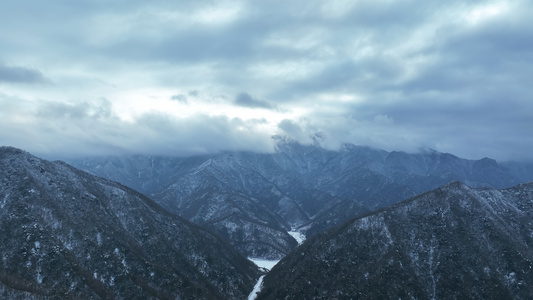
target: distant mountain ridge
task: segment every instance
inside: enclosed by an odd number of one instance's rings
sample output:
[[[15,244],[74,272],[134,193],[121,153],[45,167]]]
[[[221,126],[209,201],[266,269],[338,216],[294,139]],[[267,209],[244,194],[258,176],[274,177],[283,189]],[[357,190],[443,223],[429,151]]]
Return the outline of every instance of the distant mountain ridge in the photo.
[[[322,233],[310,239],[282,260],[265,276],[263,289],[257,299],[468,299],[529,299],[533,292],[533,183],[523,184],[505,190],[487,189],[473,189],[457,181],[411,199],[351,220],[340,226]]]
[[[310,236],[360,214],[395,203],[450,182],[458,180],[475,187],[487,187],[504,188],[533,179],[533,165],[516,163],[502,164],[488,158],[477,160],[462,159],[450,154],[429,150],[413,154],[401,152],[392,152],[347,144],[337,151],[326,150],[318,146],[304,145],[280,138],[275,153],[265,154],[246,152],[226,152],[218,154],[180,158],[137,156],[123,157],[89,158],[70,162],[75,166],[97,175],[121,182],[148,195],[166,208],[192,221],[207,227],[231,241],[234,246],[245,255],[254,257],[281,258],[298,245],[286,231],[294,229],[304,232]]]
[[[0,259],[0,299],[241,299],[245,298],[253,287],[260,273],[256,266],[242,256],[229,244],[215,235],[164,209],[152,200],[120,184],[85,173],[62,162],[51,162],[40,159],[24,151],[9,147],[0,147]]]

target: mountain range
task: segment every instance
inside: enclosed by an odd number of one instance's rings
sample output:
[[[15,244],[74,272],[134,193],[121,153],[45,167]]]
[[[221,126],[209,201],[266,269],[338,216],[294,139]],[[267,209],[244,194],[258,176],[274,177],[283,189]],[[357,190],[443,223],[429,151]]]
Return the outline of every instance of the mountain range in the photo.
[[[279,259],[294,249],[298,245],[288,231],[298,231],[310,237],[326,229],[338,225],[351,218],[401,201],[453,181],[461,181],[473,187],[505,188],[523,182],[533,180],[533,164],[521,163],[501,163],[489,158],[469,160],[427,149],[418,153],[392,152],[349,144],[336,151],[323,149],[318,145],[303,145],[277,136],[277,144],[275,153],[227,152],[215,154],[186,157],[122,156],[96,157],[68,161],[73,165],[90,173],[120,182],[147,195],[168,210],[215,232],[229,241],[245,256]]]
[[[61,162],[51,162],[37,158],[24,151],[9,147],[0,147],[0,298],[5,299],[244,299],[252,289],[261,272],[255,265],[238,253],[236,249],[218,236],[166,210],[149,198],[118,183],[94,176]]]
[[[142,190],[142,194],[117,182],[98,177],[59,161],[49,162],[12,147],[0,147],[0,298],[12,299],[243,299],[252,291],[260,291],[257,299],[369,299],[392,298],[433,299],[526,299],[533,294],[533,221],[533,183],[515,184],[531,179],[531,165],[526,163],[499,163],[491,159],[468,160],[430,150],[414,154],[386,151],[349,145],[338,151],[282,140],[274,154],[232,152],[183,158],[141,156],[90,158],[76,161],[88,172],[101,174]],[[271,271],[254,284],[264,272],[243,256],[275,259],[284,257]],[[307,241],[299,247],[289,230],[307,234]],[[467,183],[445,183],[455,178]]]

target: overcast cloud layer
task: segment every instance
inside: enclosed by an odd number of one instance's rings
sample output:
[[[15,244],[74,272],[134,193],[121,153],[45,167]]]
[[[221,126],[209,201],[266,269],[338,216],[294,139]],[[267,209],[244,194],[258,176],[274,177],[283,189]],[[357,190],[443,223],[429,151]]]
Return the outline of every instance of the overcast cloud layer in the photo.
[[[533,160],[533,17],[533,2],[528,0],[504,1],[446,1],[428,0],[378,1],[74,1],[60,0],[44,1],[6,0],[0,3],[0,144],[18,147],[51,158],[71,156],[127,153],[181,155],[231,150],[273,151],[273,135],[283,135],[304,143],[319,140],[324,147],[333,149],[345,142],[391,150],[413,151],[426,147],[476,160],[486,156],[502,160]]]

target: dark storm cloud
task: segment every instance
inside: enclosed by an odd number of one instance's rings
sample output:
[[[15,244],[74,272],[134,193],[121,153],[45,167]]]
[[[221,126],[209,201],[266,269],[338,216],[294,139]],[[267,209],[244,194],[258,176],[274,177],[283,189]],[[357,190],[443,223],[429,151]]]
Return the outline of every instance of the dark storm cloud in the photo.
[[[517,20],[504,19],[468,30],[460,30],[460,28],[449,28],[447,33],[443,30],[439,47],[429,48],[425,55],[438,55],[442,57],[430,66],[423,69],[418,76],[399,87],[409,92],[414,90],[421,91],[435,90],[450,93],[461,93],[467,91],[482,93],[488,89],[506,89],[511,85],[513,89],[529,82],[530,71],[533,64],[533,26],[524,20],[518,23],[523,25],[514,24]]]
[[[0,62],[0,83],[4,82],[11,83],[29,83],[27,84],[44,83],[48,81],[43,74],[38,70],[17,66],[6,66]]]
[[[252,4],[243,3],[244,9],[240,11],[233,21],[226,24],[213,24],[197,22],[188,25],[172,26],[158,22],[157,15],[151,15],[147,13],[143,18],[139,17],[140,21],[146,23],[148,27],[157,27],[162,25],[164,35],[140,34],[134,34],[134,32],[106,45],[102,45],[102,50],[112,54],[120,54],[122,58],[153,60],[158,60],[177,63],[190,64],[201,62],[213,62],[225,64],[229,63],[241,65],[257,60],[274,60],[293,59],[303,54],[302,52],[294,49],[263,44],[264,39],[279,32],[283,32],[288,28],[299,30],[301,26],[294,17],[294,13],[287,10],[279,10],[280,2],[275,1],[271,2],[260,2]],[[283,5],[294,6],[289,3],[283,3]]]
[[[521,61],[527,65],[531,63],[532,35],[531,21],[526,20],[528,13],[522,13],[517,18],[508,16],[485,22],[475,26],[470,26],[460,19],[461,15],[451,15],[451,23],[436,24],[432,34],[422,37],[427,40],[412,40],[419,28],[430,25],[434,16],[436,20],[442,12],[451,11],[455,6],[467,8],[485,2],[481,1],[465,3],[461,1],[450,2],[445,5],[430,1],[413,5],[414,1],[385,4],[377,2],[364,2],[349,11],[346,15],[330,27],[340,29],[332,33],[333,38],[323,40],[327,44],[335,45],[338,50],[348,50],[346,41],[363,40],[359,43],[362,48],[371,46],[373,50],[363,56],[346,59],[346,53],[330,61],[318,70],[312,70],[311,75],[303,79],[297,80],[288,79],[283,88],[270,93],[271,98],[280,99],[305,99],[308,95],[321,91],[331,91],[336,90],[358,93],[367,93],[373,96],[384,91],[392,90],[402,93],[414,90],[432,90],[439,89],[451,91],[481,85],[509,74],[520,76],[529,69],[521,65]],[[420,66],[415,77],[408,80],[403,79],[409,70],[406,65],[410,60],[423,59],[427,57],[434,59],[432,63]],[[416,41],[422,45],[404,54],[395,56],[396,48],[401,48]]]
[[[444,24],[435,31],[432,42],[403,58],[408,60],[418,57],[428,59],[428,63],[419,64],[411,75],[404,76],[409,69],[398,59],[378,55],[373,58],[376,65],[368,68],[358,67],[363,61],[352,61],[326,69],[307,80],[308,84],[292,85],[291,88],[302,87],[291,92],[304,93],[322,84],[317,90],[332,90],[351,91],[365,97],[369,101],[353,104],[345,118],[360,121],[354,124],[381,134],[375,127],[367,128],[365,122],[374,116],[387,114],[394,122],[394,126],[386,129],[392,138],[396,129],[403,128],[398,134],[421,145],[429,145],[443,151],[447,151],[471,158],[480,158],[482,154],[507,160],[532,158],[525,151],[517,150],[533,146],[533,142],[526,138],[529,128],[533,128],[533,102],[531,98],[532,89],[529,83],[533,68],[532,22],[527,19],[532,7],[526,4],[523,11],[511,17],[505,14],[475,25]],[[345,138],[357,141],[365,141],[365,136],[360,134],[354,129]],[[376,72],[379,67],[394,66],[383,72]],[[334,132],[343,128],[332,126],[327,131]],[[377,143],[381,147],[388,146]]]
[[[253,98],[252,96],[247,93],[242,92],[244,93],[240,93],[235,97],[234,102],[235,105],[244,107],[253,108],[257,108],[272,109],[276,108],[273,105],[268,102]]]
[[[493,157],[503,160],[519,160],[531,158],[527,153],[521,150],[533,146],[533,141],[527,137],[532,126],[531,115],[533,108],[533,102],[517,96],[501,95],[490,95],[488,91],[484,98],[477,94],[477,100],[464,95],[439,95],[432,93],[426,93],[411,94],[408,101],[401,99],[394,101],[384,101],[371,104],[354,106],[347,115],[338,118],[346,121],[341,123],[326,124],[328,132],[338,132],[340,136],[347,123],[351,124],[352,130],[344,133],[345,139],[363,141],[367,144],[382,148],[386,148],[392,146],[412,151],[419,147],[429,147],[445,152],[450,152],[460,156],[479,159],[485,156]],[[376,122],[379,115],[386,115],[390,120],[390,124]],[[384,135],[387,141],[377,141],[373,139],[378,135]],[[408,143],[403,143],[402,139]]]
[[[437,32],[441,40],[423,54],[440,58],[429,65],[422,67],[413,79],[395,85],[391,90],[401,92],[403,96],[389,96],[385,93],[371,92],[377,97],[389,100],[386,105],[367,106],[367,114],[386,112],[398,123],[423,135],[425,140],[429,141],[431,137],[438,137],[441,148],[446,143],[449,151],[474,158],[477,152],[502,159],[523,159],[529,156],[519,150],[533,145],[528,139],[524,139],[529,128],[533,128],[532,114],[533,106],[530,95],[532,91],[529,84],[533,62],[532,24],[527,19],[527,9],[511,17],[497,18],[492,21],[467,28],[452,26]],[[357,111],[366,111],[358,106]]]

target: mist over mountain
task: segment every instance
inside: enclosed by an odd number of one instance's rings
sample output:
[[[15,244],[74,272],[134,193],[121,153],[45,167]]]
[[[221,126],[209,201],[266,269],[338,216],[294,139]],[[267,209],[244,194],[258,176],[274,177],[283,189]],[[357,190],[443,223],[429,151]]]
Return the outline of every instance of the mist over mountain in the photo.
[[[473,299],[529,299],[533,292],[533,183],[523,184],[507,189],[473,189],[459,182],[455,182],[400,203],[351,220],[341,226],[322,233],[309,240],[282,260],[265,276],[263,290],[257,299]]]
[[[120,184],[85,173],[62,162],[51,162],[40,159],[16,148],[0,147],[0,154],[0,245],[0,298],[5,299],[232,299],[244,299],[251,290],[260,274],[256,266],[242,256],[229,244],[217,236],[167,211],[147,197]]]
[[[263,154],[248,152],[224,152],[218,154],[180,158],[144,156],[110,157],[94,157],[70,162],[75,166],[97,175],[118,181],[144,193],[169,210],[197,223],[209,228],[228,240],[243,254],[250,257],[281,258],[298,245],[286,231],[297,230],[310,236],[339,224],[355,216],[395,203],[450,182],[458,180],[474,187],[504,188],[533,179],[533,166],[525,163],[499,163],[492,159],[469,160],[427,149],[419,153],[392,152],[349,144],[337,151],[327,150],[316,145],[304,145],[277,136],[278,141],[275,153]]]

